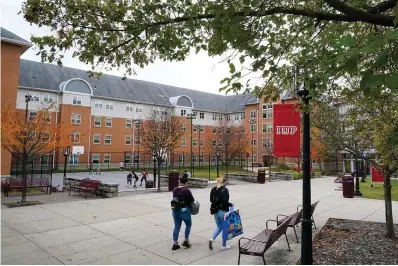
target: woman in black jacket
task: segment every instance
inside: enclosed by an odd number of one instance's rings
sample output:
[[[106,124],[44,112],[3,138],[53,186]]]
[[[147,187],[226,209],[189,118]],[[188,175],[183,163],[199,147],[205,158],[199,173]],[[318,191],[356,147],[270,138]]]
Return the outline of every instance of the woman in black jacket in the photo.
[[[229,192],[226,187],[227,181],[224,177],[217,177],[217,186],[212,188],[210,195],[211,209],[211,214],[213,214],[216,223],[216,227],[212,236],[209,241],[209,249],[213,249],[212,243],[222,231],[222,221],[223,223],[225,213],[227,213],[232,205],[229,201]],[[226,239],[222,239],[222,250],[228,249],[231,247],[226,245]]]

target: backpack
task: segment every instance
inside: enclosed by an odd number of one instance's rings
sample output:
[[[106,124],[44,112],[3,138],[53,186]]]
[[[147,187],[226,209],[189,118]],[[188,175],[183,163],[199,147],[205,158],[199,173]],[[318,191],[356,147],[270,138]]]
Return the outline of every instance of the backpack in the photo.
[[[224,189],[225,188],[221,188],[219,191],[215,186],[212,190],[213,194],[212,203],[211,201],[210,211],[211,215],[213,215],[217,213],[220,209],[222,202],[222,196]]]
[[[171,201],[171,209],[174,210],[180,209],[184,204],[184,201],[180,201],[179,198],[179,195],[180,196],[183,189],[184,188],[182,188],[179,194],[178,195],[178,196],[174,197],[173,198]]]

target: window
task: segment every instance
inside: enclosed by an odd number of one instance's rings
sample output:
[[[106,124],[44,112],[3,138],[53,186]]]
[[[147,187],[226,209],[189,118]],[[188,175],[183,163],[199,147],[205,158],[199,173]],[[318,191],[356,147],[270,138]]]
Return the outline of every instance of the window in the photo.
[[[169,112],[165,111],[160,112],[163,114],[161,115],[168,115],[168,113]]]
[[[81,123],[81,114],[72,114],[71,117],[71,121],[73,125],[80,125]]]
[[[186,110],[184,109],[182,110],[181,111],[181,116],[184,117],[186,116]]]
[[[138,108],[137,106],[136,111],[137,112],[142,113],[143,109],[142,111],[142,108]]]
[[[239,120],[239,114],[235,114],[234,116],[234,120]]]
[[[197,117],[197,111],[193,111],[193,116]]]
[[[245,132],[245,131],[244,127],[241,127],[241,134],[244,134]]]
[[[193,147],[197,147],[197,139],[193,139],[192,141],[192,145]]]
[[[217,141],[213,139],[212,142],[212,146],[215,147],[216,147],[217,143]]]
[[[130,164],[131,162],[131,156],[132,158],[131,154],[125,154],[124,162],[127,164]]]
[[[46,102],[50,102],[48,103],[55,102],[56,102],[56,99],[54,95],[50,94],[44,94],[43,97],[43,101]]]
[[[45,155],[41,156],[41,164],[44,165],[49,165],[50,161],[50,156],[48,155]]]
[[[92,163],[98,163],[100,160],[100,155],[98,154],[93,154],[92,159]]]
[[[197,156],[195,155],[193,155],[192,160],[193,162],[197,162]]]
[[[200,139],[200,147],[204,147],[204,140],[202,139]]]
[[[256,162],[256,155],[252,155],[252,162]]]
[[[251,111],[250,113],[250,117],[251,119],[256,118],[256,111]]]
[[[132,137],[130,136],[125,136],[125,145],[131,145],[132,141],[131,143]]]
[[[77,133],[75,132],[71,134],[70,139],[72,143],[80,143],[80,133]]]
[[[262,130],[263,134],[270,133],[274,132],[273,131],[273,123],[267,123],[262,125]]]
[[[250,146],[256,146],[256,140],[254,139],[250,141]]]
[[[181,142],[181,146],[186,146],[186,139],[184,138],[182,138]]]
[[[215,120],[213,121],[217,120],[217,115],[216,114],[212,114],[212,120]]]
[[[200,155],[200,160],[199,158],[200,162],[202,162],[204,161],[204,155]]]
[[[105,126],[108,127],[112,127],[112,118],[108,117],[105,119]]]
[[[227,115],[226,118],[227,121],[230,121],[231,117],[230,115]]]
[[[133,112],[133,106],[131,104],[127,104],[126,107],[126,111]]]
[[[256,124],[251,124],[250,127],[250,132],[252,133],[256,132]]]
[[[29,114],[29,121],[31,121],[36,122],[37,118],[37,112],[33,111],[30,111]]]
[[[271,104],[266,104],[262,105],[262,118],[264,119],[268,119],[273,117],[273,105]]]
[[[93,137],[93,144],[100,144],[100,141],[101,135],[97,134],[94,134]]]
[[[245,118],[245,113],[241,113],[240,116],[241,120],[244,120]]]
[[[140,156],[136,155],[134,155],[134,163],[139,163],[140,161]]]
[[[231,128],[229,127],[227,127],[227,134],[230,134],[231,132]]]
[[[266,138],[268,139],[263,139],[263,148],[272,148],[273,144],[273,143],[272,139],[270,139]]]
[[[42,132],[41,137],[41,141],[44,143],[48,143],[50,140],[50,134],[47,132]]]
[[[104,144],[111,145],[112,140],[112,136],[110,135],[105,135],[104,142]]]
[[[218,143],[218,146],[221,147],[223,146],[223,141],[221,139]]]
[[[94,117],[94,126],[97,127],[101,127],[101,117]]]
[[[215,127],[213,127],[213,134],[216,134],[217,132],[217,128]]]
[[[73,99],[72,104],[75,105],[82,105],[82,97],[80,96],[73,96]]]
[[[72,165],[78,165],[79,161],[79,155],[77,154],[71,154],[69,157],[69,164]]]
[[[126,119],[126,128],[132,128],[132,119]]]
[[[223,115],[221,114],[218,115],[218,120],[222,121],[223,119]]]
[[[113,110],[114,108],[113,103],[109,102],[106,102],[105,105],[105,109],[109,110]]]
[[[99,100],[96,101],[94,106],[96,107],[94,108],[103,108],[103,101]]]
[[[39,102],[40,100],[40,93],[36,93],[38,92],[34,93],[31,94],[32,98],[31,100],[34,101]]]
[[[196,133],[197,133],[197,131],[199,126],[195,125],[193,127],[193,132]]]
[[[180,163],[185,163],[185,155],[180,155],[179,158]]]
[[[204,126],[203,125],[199,125],[199,133],[204,133]]]
[[[47,123],[51,123],[52,118],[52,114],[48,112],[43,112],[43,120],[49,122]]]
[[[104,154],[104,156],[103,163],[106,164],[110,164],[110,160],[111,156],[110,154]]]
[[[204,119],[204,112],[200,112],[199,114],[199,118],[202,119]]]
[[[218,130],[218,134],[222,134],[223,129],[221,128],[223,127],[219,127]]]
[[[184,132],[186,132],[186,124],[181,124],[181,130]]]

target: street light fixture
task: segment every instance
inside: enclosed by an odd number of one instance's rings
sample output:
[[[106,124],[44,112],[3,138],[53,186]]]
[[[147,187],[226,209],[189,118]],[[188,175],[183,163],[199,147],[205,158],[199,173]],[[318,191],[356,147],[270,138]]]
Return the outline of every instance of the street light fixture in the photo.
[[[312,231],[311,208],[311,184],[310,161],[310,116],[308,110],[304,110],[303,117],[303,159],[303,190],[302,219],[302,231],[301,254],[301,265],[313,265],[312,239]],[[309,92],[306,88],[304,83],[300,86],[295,82],[296,87],[298,96],[302,98],[304,107],[306,109],[309,105],[309,98],[310,100]],[[300,69],[297,66],[295,73],[297,75]]]
[[[142,121],[138,119],[136,119],[135,121],[134,119],[134,124],[135,124],[138,131],[137,141],[138,151],[137,170],[138,172],[139,168],[140,154],[140,127],[142,123]]]
[[[191,139],[190,144],[191,142],[190,149],[190,155],[191,153],[190,159],[190,163],[191,169],[192,177],[194,177],[193,158],[193,150],[192,152],[193,146],[193,119],[196,119],[196,116],[192,113],[188,114],[187,115],[187,120],[188,118],[191,122],[190,123],[190,131]]]
[[[64,148],[64,153],[63,151],[64,159],[64,175],[63,180],[64,180],[63,184],[65,188],[66,179],[66,175],[67,161],[67,159],[68,155],[69,157],[70,151],[70,147],[68,146]]]
[[[25,123],[27,122],[28,118],[28,103],[33,100],[33,96],[29,94],[28,94],[26,95],[25,96],[26,109],[25,114]]]

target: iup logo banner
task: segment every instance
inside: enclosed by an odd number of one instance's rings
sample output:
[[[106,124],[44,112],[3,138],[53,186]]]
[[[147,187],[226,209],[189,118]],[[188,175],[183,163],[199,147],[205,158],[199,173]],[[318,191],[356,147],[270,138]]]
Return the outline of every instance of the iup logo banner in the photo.
[[[274,126],[273,133],[274,149],[273,153],[275,157],[300,157],[300,112],[297,111],[294,104],[273,104],[274,118]]]

